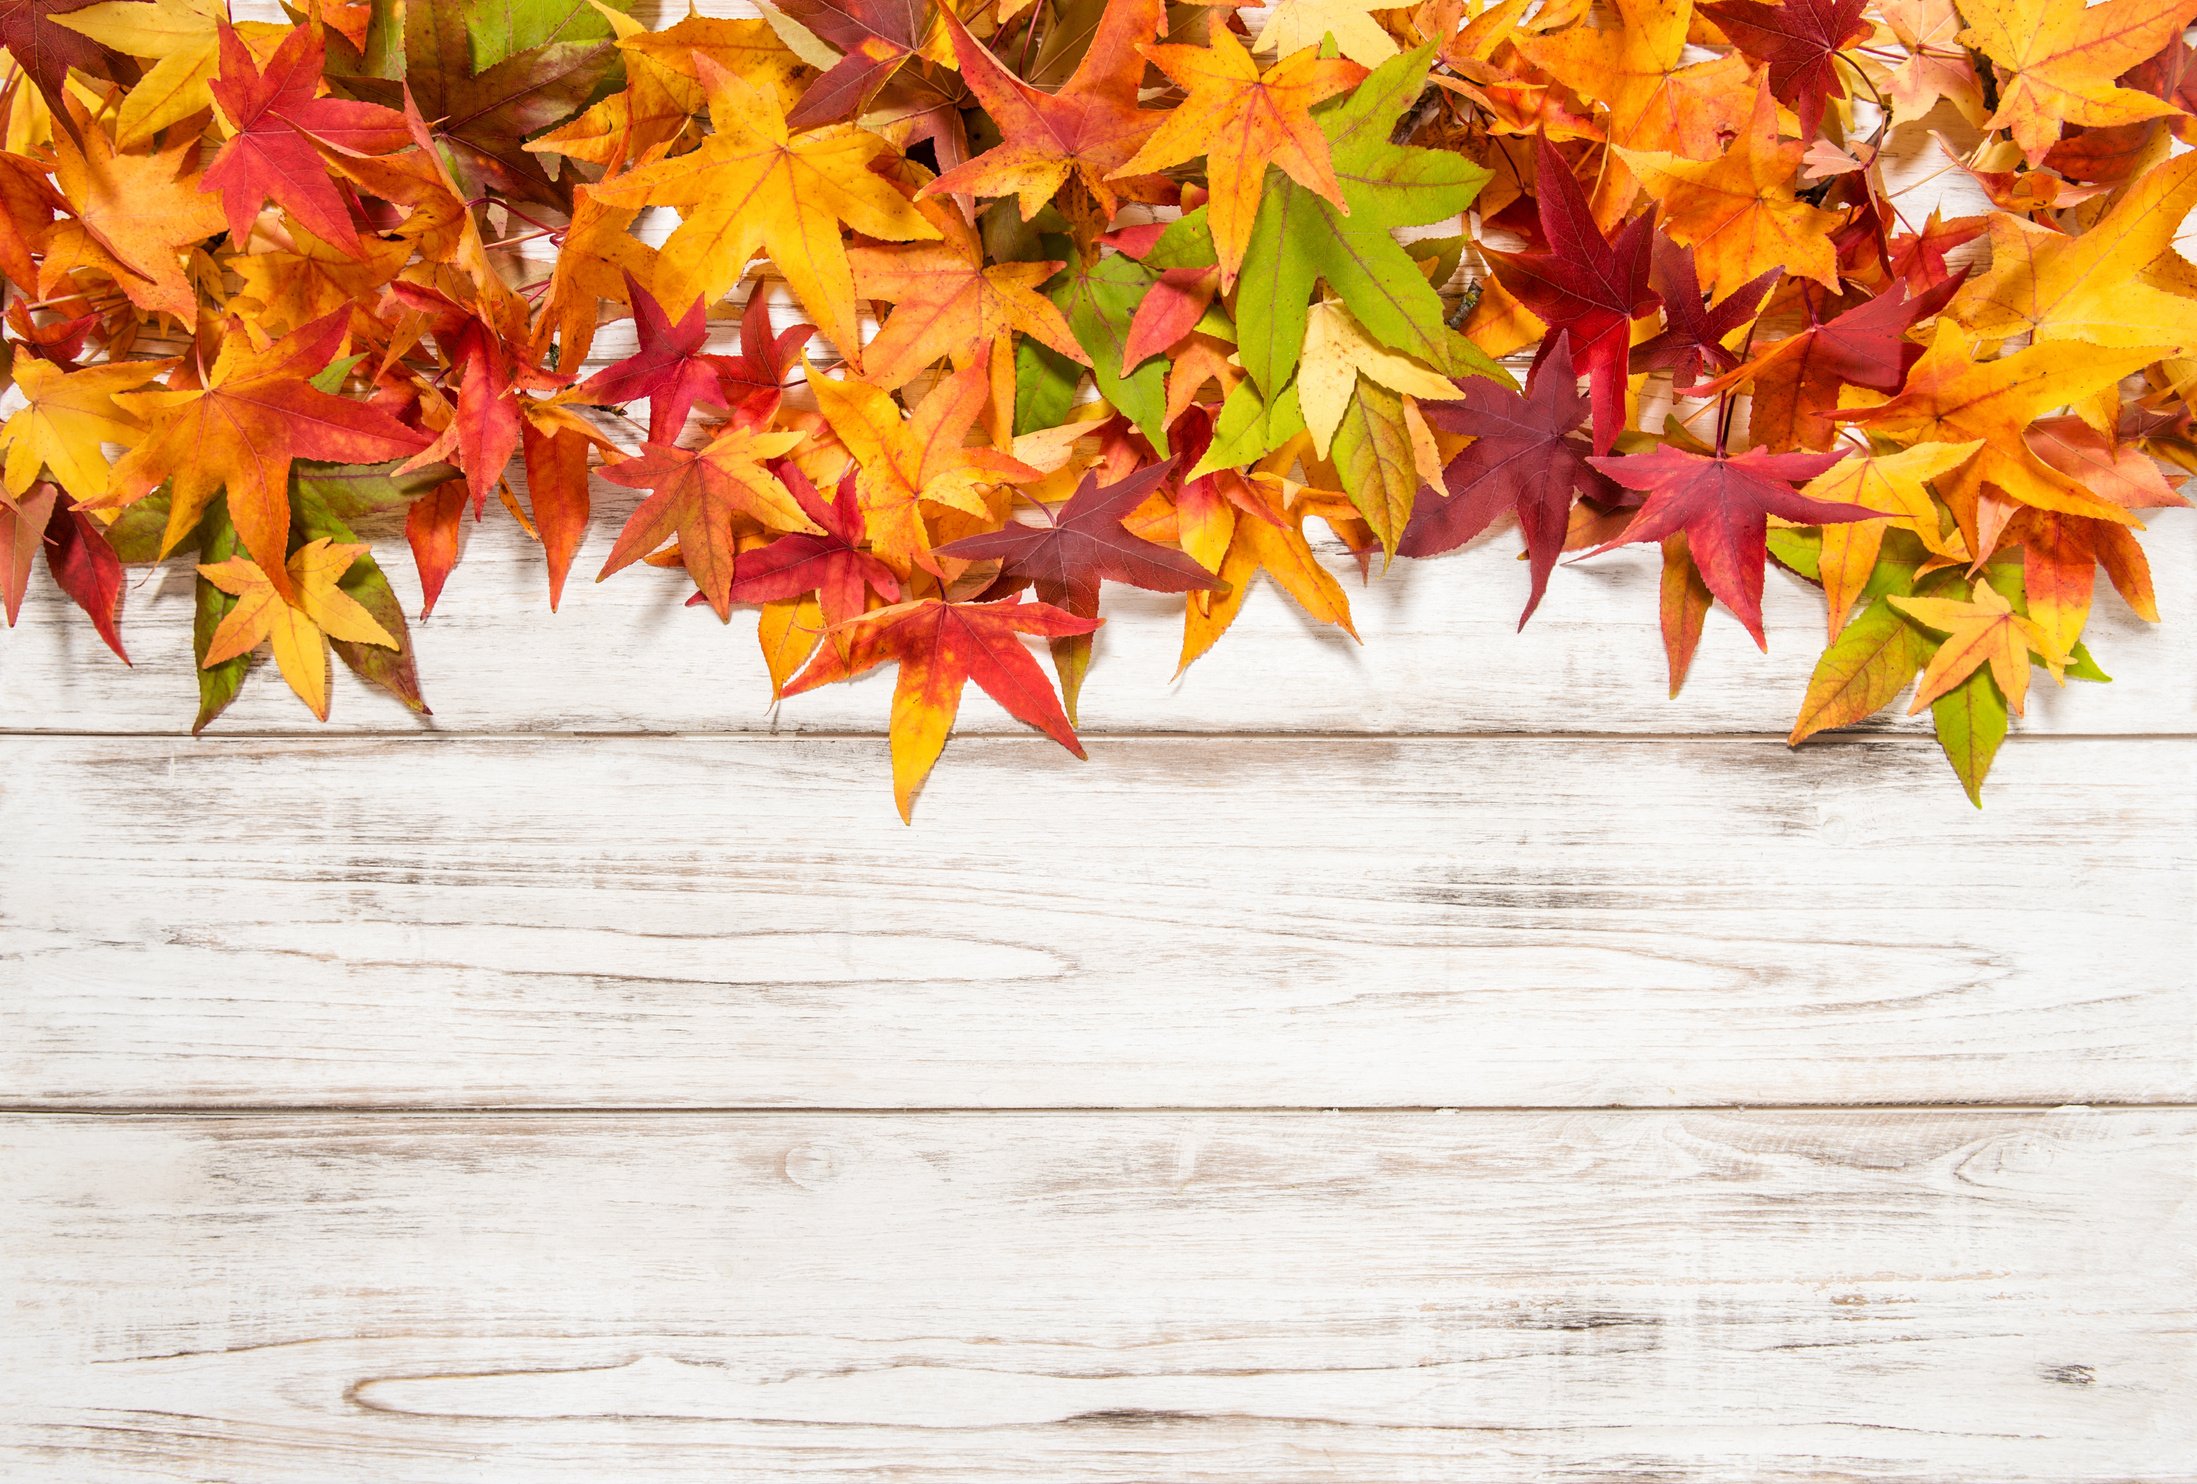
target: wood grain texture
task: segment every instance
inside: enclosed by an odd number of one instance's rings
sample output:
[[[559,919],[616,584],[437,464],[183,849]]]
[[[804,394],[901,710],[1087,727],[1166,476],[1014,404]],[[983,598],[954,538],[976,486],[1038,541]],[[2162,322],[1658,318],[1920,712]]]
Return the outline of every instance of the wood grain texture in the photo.
[[[610,1480],[1383,1481],[2187,1480],[2196,1444],[2192,1317],[2162,1290],[2189,1291],[2196,1114],[2131,1110],[1902,1115],[1510,1114],[1237,1117],[1085,1115],[0,1119],[1,1474],[48,1484],[397,1478],[408,1484],[597,1484]]]
[[[290,741],[16,739],[0,787],[0,838],[38,843],[0,857],[0,1095],[16,1105],[1433,1106],[2190,1099],[2197,1091],[2197,742],[2159,740],[2012,742],[1979,815],[1923,740],[1856,740],[1791,754],[1775,741],[1259,741],[1183,738],[1097,743],[1086,766],[1042,741],[964,739],[948,751],[908,830],[893,813],[881,741],[707,738]]]

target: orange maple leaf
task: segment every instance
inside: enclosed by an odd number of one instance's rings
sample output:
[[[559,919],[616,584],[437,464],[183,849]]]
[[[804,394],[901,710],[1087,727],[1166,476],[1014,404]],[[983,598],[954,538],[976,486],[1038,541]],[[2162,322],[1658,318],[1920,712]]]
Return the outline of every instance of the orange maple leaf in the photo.
[[[1014,717],[1039,729],[1081,759],[1085,753],[1041,667],[1021,641],[1020,635],[1054,638],[1093,632],[1103,620],[1076,617],[1050,605],[1019,598],[989,603],[951,602],[928,598],[871,611],[836,631],[846,644],[821,646],[808,666],[784,688],[787,697],[860,674],[890,661],[899,663],[889,728],[896,802],[904,821],[912,821],[913,798],[944,748],[966,683],[972,679]]]

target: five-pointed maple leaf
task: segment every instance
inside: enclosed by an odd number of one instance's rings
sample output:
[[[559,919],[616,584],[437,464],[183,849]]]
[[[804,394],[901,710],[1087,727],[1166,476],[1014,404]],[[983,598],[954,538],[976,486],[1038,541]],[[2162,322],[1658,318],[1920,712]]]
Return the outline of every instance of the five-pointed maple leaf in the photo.
[[[690,154],[642,166],[594,188],[600,199],[619,206],[670,205],[681,209],[682,221],[661,250],[657,291],[669,302],[714,301],[737,282],[757,249],[769,253],[818,327],[851,364],[858,364],[860,346],[852,274],[838,226],[841,221],[866,235],[898,241],[937,239],[939,232],[894,187],[868,169],[870,162],[890,147],[882,137],[846,124],[790,134],[777,102],[703,56],[697,62],[707,92],[714,133]]]
[[[1665,445],[1639,455],[1594,458],[1589,462],[1616,482],[1649,496],[1622,534],[1589,552],[1592,556],[1623,545],[1683,534],[1694,562],[1710,592],[1733,612],[1761,648],[1768,648],[1760,617],[1768,516],[1809,524],[1871,519],[1878,513],[1864,506],[1817,501],[1797,493],[1794,484],[1816,478],[1845,454],[1771,453],[1752,448],[1736,456],[1706,456]]]
[[[396,649],[399,641],[338,583],[368,548],[365,544],[335,543],[319,537],[288,556],[281,584],[254,562],[240,556],[198,566],[197,572],[215,587],[237,600],[211,637],[201,667],[212,668],[270,641],[279,669],[290,686],[322,722],[328,718],[329,639]]]
[[[857,487],[874,550],[902,570],[915,566],[938,572],[920,505],[926,501],[977,516],[990,515],[980,489],[998,484],[1040,478],[1039,471],[998,450],[965,446],[963,441],[989,396],[989,347],[980,347],[968,366],[934,388],[906,420],[889,392],[860,379],[837,380],[810,373],[809,384],[831,429],[859,465]]]
[[[237,131],[204,173],[203,188],[220,193],[234,240],[241,245],[249,241],[253,220],[270,197],[321,240],[356,258],[363,252],[345,200],[330,178],[315,143],[357,154],[382,154],[410,145],[411,137],[403,115],[377,105],[316,96],[325,60],[320,36],[308,26],[290,32],[262,72],[234,29],[223,26],[220,32],[221,73],[211,85],[213,96]]]
[[[1992,544],[1982,539],[1977,506],[1979,486],[1988,486],[2022,505],[2132,525],[2135,517],[2044,462],[2024,439],[2024,430],[2043,414],[2077,402],[2135,370],[2154,357],[2150,350],[2097,348],[2077,343],[2034,346],[1994,361],[1978,362],[1959,327],[1941,321],[1935,339],[1910,371],[1900,394],[1879,406],[1840,412],[1839,417],[1912,441],[1961,442],[1980,439],[1984,445],[1960,471],[1957,484],[1943,490],[1952,501],[1972,553],[1986,554]]]
[[[1523,395],[1481,377],[1461,380],[1462,401],[1430,405],[1421,413],[1432,427],[1473,438],[1444,468],[1445,499],[1419,502],[1397,550],[1406,557],[1425,557],[1453,550],[1480,534],[1498,515],[1516,510],[1531,570],[1531,590],[1518,624],[1522,629],[1537,607],[1564,544],[1574,492],[1617,498],[1616,484],[1589,462],[1590,444],[1574,435],[1589,418],[1589,402],[1580,391],[1569,348],[1558,331],[1558,342],[1533,370]]]
[[[1328,137],[1310,115],[1310,107],[1363,81],[1366,69],[1351,61],[1321,58],[1313,47],[1290,54],[1262,73],[1246,50],[1222,28],[1214,27],[1207,48],[1170,44],[1142,46],[1145,55],[1188,93],[1132,158],[1112,173],[1118,177],[1151,173],[1205,155],[1210,193],[1208,217],[1225,289],[1233,284],[1240,269],[1271,164],[1306,189],[1349,212],[1331,162]]]
[[[850,471],[840,482],[831,501],[823,498],[797,466],[787,461],[779,469],[782,480],[818,531],[791,533],[737,555],[731,592],[733,601],[761,604],[784,601],[815,593],[824,623],[837,627],[863,614],[870,591],[892,604],[900,601],[904,590],[890,567],[868,552],[854,474]]]
[[[856,619],[842,631],[846,646],[823,645],[805,670],[784,688],[787,697],[897,661],[899,669],[891,711],[890,734],[895,796],[903,821],[911,820],[914,796],[942,751],[958,710],[963,686],[972,679],[1010,714],[1044,732],[1080,758],[1085,754],[1046,677],[1019,639],[1022,634],[1056,637],[1093,632],[1101,620],[1077,617],[1045,603],[1017,599],[971,604],[928,598],[876,610]]]
[[[1696,8],[1717,25],[1745,56],[1767,68],[1769,86],[1778,101],[1794,108],[1803,140],[1816,137],[1826,99],[1847,96],[1847,87],[1834,62],[1843,49],[1869,36],[1872,26],[1864,16],[1865,0],[1783,0],[1774,6],[1758,0],[1707,0]]]
[[[171,505],[162,551],[170,551],[192,531],[217,489],[227,488],[229,514],[247,550],[284,598],[294,596],[285,569],[291,520],[288,479],[293,458],[362,464],[405,457],[423,448],[429,440],[376,407],[316,390],[307,380],[328,365],[345,337],[348,313],[337,312],[261,349],[240,329],[228,335],[203,387],[118,393],[115,401],[146,424],[150,431],[115,464],[109,503],[128,504],[144,497],[164,479],[171,480]]]
[[[2007,129],[2034,167],[2059,139],[2063,124],[2097,127],[2130,123],[2174,113],[2172,103],[2117,83],[2116,79],[2176,40],[2197,13],[2197,0],[2109,0],[2087,8],[2084,0],[1961,0],[1960,8],[1970,27],[1961,33],[1961,42],[1980,51],[2006,71],[1988,127]]]
[[[1089,362],[1057,305],[1037,291],[1064,265],[1059,261],[986,263],[982,244],[955,206],[941,202],[926,208],[926,215],[941,229],[941,242],[851,248],[849,255],[860,297],[893,305],[894,310],[862,354],[865,378],[887,390],[898,390],[929,366],[950,356],[964,363],[977,346],[989,346],[995,379],[994,396],[1010,417],[1013,401],[1014,335],[1018,332],[1077,363]]]
[[[102,442],[129,443],[142,434],[142,426],[114,402],[114,394],[140,388],[172,367],[172,361],[124,361],[66,371],[40,358],[23,358],[14,367],[14,382],[26,402],[0,426],[0,447],[5,449],[4,486],[9,496],[22,496],[43,474],[51,477],[76,501],[95,501],[110,489],[110,465],[101,450]]]
[[[1928,661],[1909,712],[1914,715],[1961,683],[1980,667],[1985,667],[2016,716],[2024,712],[2033,650],[2058,681],[2068,660],[2040,625],[2013,611],[2006,598],[1988,583],[1978,581],[1971,601],[1893,596],[1890,604],[1915,621],[1948,636]]]
[[[1041,525],[1010,525],[998,531],[964,538],[938,549],[938,554],[965,560],[999,559],[1001,578],[1032,583],[1038,600],[1080,617],[1096,616],[1102,578],[1162,593],[1220,589],[1221,585],[1205,568],[1182,552],[1132,535],[1121,522],[1155,493],[1175,470],[1173,458],[1145,466],[1111,485],[1099,486],[1097,470],[1087,471],[1071,497]]]
[[[185,140],[161,152],[145,154],[117,153],[101,129],[82,129],[80,145],[65,133],[55,135],[55,179],[77,213],[77,221],[54,226],[41,272],[41,292],[51,296],[70,268],[89,265],[108,271],[133,305],[170,314],[187,325],[195,321],[198,300],[182,268],[183,249],[219,232],[225,222],[217,199],[200,191],[201,177],[184,171],[185,160],[196,151],[195,141]]]
[[[1720,158],[1704,161],[1664,153],[1620,148],[1617,152],[1643,186],[1665,208],[1665,229],[1674,240],[1693,248],[1698,272],[1711,294],[1730,295],[1763,273],[1778,269],[1837,289],[1839,272],[1831,237],[1841,218],[1797,199],[1793,185],[1805,146],[1779,138],[1775,104],[1766,86],[1757,89],[1753,112]]]
[[[1625,423],[1624,397],[1632,320],[1653,310],[1661,301],[1650,285],[1650,259],[1654,228],[1652,211],[1629,220],[1613,242],[1596,223],[1591,206],[1563,158],[1544,134],[1537,142],[1537,209],[1546,247],[1519,253],[1487,253],[1505,287],[1550,327],[1539,354],[1545,357],[1562,331],[1576,367],[1589,379],[1596,450],[1608,450]]]
[[[696,402],[719,411],[725,408],[722,387],[731,359],[702,351],[708,336],[704,301],[695,299],[675,324],[655,298],[630,273],[626,275],[628,302],[632,307],[639,345],[633,354],[601,370],[572,390],[573,400],[621,406],[646,396],[650,403],[648,441],[668,445],[675,441]]]
[[[598,577],[599,582],[677,537],[686,568],[721,619],[729,617],[735,568],[735,517],[744,517],[769,530],[818,532],[820,528],[764,463],[788,452],[802,438],[798,432],[756,433],[735,424],[697,451],[649,442],[639,456],[602,467],[602,477],[627,487],[654,491],[631,515]]]
[[[1163,115],[1138,108],[1138,89],[1145,61],[1137,46],[1153,37],[1162,15],[1161,0],[1115,0],[1104,8],[1090,47],[1070,78],[1055,94],[1038,90],[1006,70],[948,9],[943,17],[965,80],[1001,130],[1001,144],[944,173],[924,188],[925,195],[1018,196],[1022,218],[1029,220],[1073,178],[1105,218],[1114,215],[1124,189],[1143,194],[1111,180],[1159,124]]]
[[[1658,335],[1632,348],[1630,366],[1634,372],[1670,369],[1674,388],[1687,389],[1701,380],[1704,366],[1722,372],[1737,366],[1740,356],[1724,342],[1753,319],[1783,270],[1775,267],[1732,291],[1711,306],[1704,302],[1691,249],[1679,246],[1659,233],[1654,246],[1650,279],[1662,302],[1665,327]]]
[[[752,289],[742,312],[739,351],[721,359],[720,392],[732,417],[760,429],[777,413],[789,373],[798,362],[798,352],[814,335],[814,327],[800,322],[782,331],[773,331],[767,297],[759,284]]]

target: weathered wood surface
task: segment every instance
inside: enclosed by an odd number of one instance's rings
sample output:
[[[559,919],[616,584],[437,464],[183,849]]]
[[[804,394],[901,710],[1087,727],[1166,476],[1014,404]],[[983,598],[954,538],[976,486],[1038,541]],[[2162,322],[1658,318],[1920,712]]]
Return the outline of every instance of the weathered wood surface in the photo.
[[[1041,740],[966,739],[951,746],[908,830],[893,812],[881,739],[247,740],[13,738],[1,795],[0,966],[0,1095],[14,1105],[1373,1106],[2135,1101],[2197,1096],[2197,741],[2010,742],[1986,813],[1972,810],[1925,739],[1851,740],[1793,754],[1773,740],[1308,741],[1177,738],[1096,743],[1086,765]]]
[[[423,1484],[722,1480],[1381,1481],[2187,1480],[2197,1451],[2197,1340],[2188,1311],[2197,1114],[2130,1110],[1947,1114],[799,1115],[0,1119],[1,1475],[49,1484],[387,1479]]]

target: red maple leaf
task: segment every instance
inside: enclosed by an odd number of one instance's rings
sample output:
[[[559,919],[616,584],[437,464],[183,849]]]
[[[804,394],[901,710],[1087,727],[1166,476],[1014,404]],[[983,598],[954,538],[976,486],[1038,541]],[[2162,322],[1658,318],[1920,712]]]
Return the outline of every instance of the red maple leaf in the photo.
[[[1738,617],[1760,648],[1767,648],[1760,618],[1768,515],[1809,525],[1881,518],[1882,512],[1857,505],[1819,501],[1799,494],[1793,485],[1813,478],[1844,458],[1846,453],[1773,453],[1756,448],[1735,456],[1698,454],[1663,445],[1641,455],[1593,458],[1590,463],[1620,484],[1648,493],[1646,502],[1621,535],[1588,553],[1595,556],[1621,545],[1657,540],[1682,531],[1706,587]]]
[[[1543,134],[1537,142],[1537,209],[1546,247],[1519,253],[1487,253],[1502,284],[1550,327],[1537,360],[1548,355],[1559,331],[1568,337],[1575,366],[1590,379],[1595,449],[1606,452],[1625,425],[1624,391],[1632,320],[1653,310],[1660,300],[1648,281],[1654,216],[1647,212],[1625,224],[1613,244],[1596,223],[1589,202],[1563,158]]]
[[[1531,372],[1523,396],[1484,376],[1461,379],[1462,400],[1423,403],[1420,411],[1430,425],[1441,430],[1471,435],[1473,439],[1443,470],[1447,499],[1419,500],[1397,550],[1407,557],[1425,557],[1453,550],[1481,533],[1500,514],[1517,511],[1531,569],[1531,592],[1519,622],[1521,629],[1536,609],[1565,540],[1574,491],[1617,499],[1618,487],[1590,464],[1588,442],[1572,436],[1588,418],[1588,399],[1580,393],[1568,343],[1553,331],[1554,345]]]
[[[1723,344],[1725,338],[1753,318],[1783,270],[1774,268],[1739,286],[1712,307],[1704,303],[1691,247],[1681,247],[1659,231],[1653,248],[1652,283],[1662,298],[1666,329],[1631,351],[1631,368],[1635,373],[1663,369],[1672,370],[1674,388],[1684,390],[1700,380],[1705,366],[1718,373],[1738,365],[1740,356]]]
[[[968,537],[937,549],[939,554],[967,560],[1000,559],[1002,580],[1033,585],[1038,600],[1083,618],[1097,615],[1101,580],[1112,580],[1159,592],[1215,591],[1224,586],[1206,569],[1181,551],[1134,536],[1121,522],[1163,484],[1176,466],[1173,458],[1143,467],[1115,484],[1099,487],[1096,469],[1086,473],[1071,498],[1041,526],[1012,524],[1001,530]]]
[[[838,626],[862,615],[870,590],[892,603],[903,597],[900,581],[889,566],[868,552],[854,473],[850,471],[839,483],[833,499],[827,502],[797,466],[785,461],[776,470],[804,513],[821,529],[821,534],[793,532],[736,557],[730,596],[732,601],[757,604],[793,599],[814,591],[825,623]],[[708,600],[699,592],[688,600],[689,607]]]
[[[650,399],[649,442],[673,443],[696,402],[720,412],[726,408],[722,385],[735,366],[730,357],[702,352],[708,336],[705,302],[698,297],[674,324],[656,299],[628,272],[625,276],[639,343],[634,354],[597,372],[575,390],[576,398],[620,406],[643,397]]]
[[[332,181],[318,144],[360,156],[387,153],[413,143],[404,115],[370,103],[315,96],[324,69],[324,47],[317,27],[299,26],[284,39],[262,73],[234,29],[225,24],[220,29],[221,71],[208,86],[237,132],[221,150],[202,178],[203,188],[221,194],[234,239],[241,249],[262,206],[271,198],[315,236],[355,258],[363,251],[344,195]]]
[[[1774,98],[1795,110],[1803,140],[1815,138],[1827,98],[1848,96],[1833,59],[1843,48],[1869,35],[1872,24],[1863,16],[1864,0],[1786,0],[1774,6],[1756,0],[1707,0],[1696,9],[1711,19],[1747,58],[1766,67]]]

